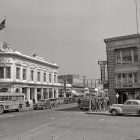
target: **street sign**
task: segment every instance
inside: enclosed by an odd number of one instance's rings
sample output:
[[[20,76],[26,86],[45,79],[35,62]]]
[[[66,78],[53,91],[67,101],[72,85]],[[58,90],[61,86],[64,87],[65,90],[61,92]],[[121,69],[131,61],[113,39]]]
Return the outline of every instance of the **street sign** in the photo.
[[[117,99],[119,96],[118,92],[116,95]]]

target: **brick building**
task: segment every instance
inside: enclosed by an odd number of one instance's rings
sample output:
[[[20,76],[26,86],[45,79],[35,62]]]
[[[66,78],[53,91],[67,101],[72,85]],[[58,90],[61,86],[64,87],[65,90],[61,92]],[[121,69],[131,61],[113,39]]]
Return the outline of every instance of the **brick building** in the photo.
[[[118,100],[118,103],[123,103],[125,100],[130,99],[140,99],[140,35],[134,34],[135,35],[130,35],[117,37],[113,38],[105,39],[104,42],[106,43],[107,61],[108,71],[109,89],[108,93],[109,91],[110,104],[116,103]],[[118,93],[119,97],[117,98],[116,96]]]

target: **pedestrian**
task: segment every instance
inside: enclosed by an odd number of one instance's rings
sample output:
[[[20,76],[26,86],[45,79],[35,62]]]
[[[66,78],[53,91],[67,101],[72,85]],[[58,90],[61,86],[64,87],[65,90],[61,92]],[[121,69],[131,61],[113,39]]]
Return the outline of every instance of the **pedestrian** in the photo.
[[[80,106],[81,100],[82,99],[78,98],[78,109]]]
[[[102,107],[102,102],[100,98],[98,101],[99,112],[100,111],[101,113]]]
[[[104,97],[103,104],[103,111],[106,111],[107,103],[107,101]]]
[[[96,95],[95,100],[95,109],[97,113],[98,110],[98,97]]]
[[[91,107],[92,111],[95,111],[96,107],[95,106],[95,101],[94,97],[92,97],[91,102]]]

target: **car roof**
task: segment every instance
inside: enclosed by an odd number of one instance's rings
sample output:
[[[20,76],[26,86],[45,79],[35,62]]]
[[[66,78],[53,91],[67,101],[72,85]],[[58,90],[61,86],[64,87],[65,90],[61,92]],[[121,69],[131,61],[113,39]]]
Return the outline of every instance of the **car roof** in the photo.
[[[139,103],[140,103],[140,100],[131,99],[126,101],[135,101]]]

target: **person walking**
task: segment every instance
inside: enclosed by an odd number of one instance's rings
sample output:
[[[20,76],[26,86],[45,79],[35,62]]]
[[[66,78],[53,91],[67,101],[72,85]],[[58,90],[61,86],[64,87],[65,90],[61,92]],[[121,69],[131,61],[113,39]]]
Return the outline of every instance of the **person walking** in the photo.
[[[97,113],[98,109],[98,97],[96,95],[95,100],[95,110]]]
[[[103,104],[103,111],[105,112],[106,111],[107,103],[106,99],[104,97]]]
[[[81,100],[79,96],[78,101],[78,109],[80,106]]]
[[[100,98],[98,102],[99,109],[100,113],[102,109],[102,102]]]
[[[96,107],[95,106],[95,101],[94,97],[92,97],[91,102],[91,107],[92,111],[95,111]]]

